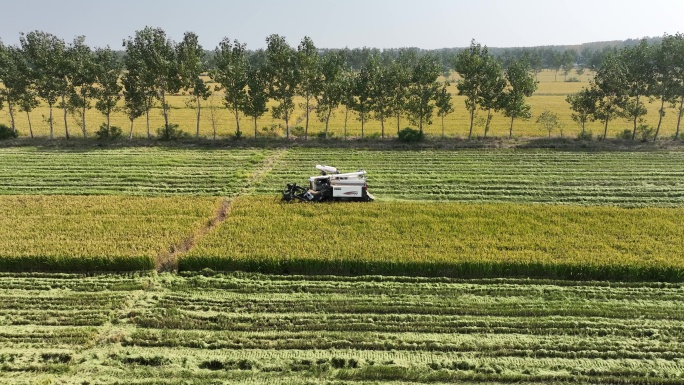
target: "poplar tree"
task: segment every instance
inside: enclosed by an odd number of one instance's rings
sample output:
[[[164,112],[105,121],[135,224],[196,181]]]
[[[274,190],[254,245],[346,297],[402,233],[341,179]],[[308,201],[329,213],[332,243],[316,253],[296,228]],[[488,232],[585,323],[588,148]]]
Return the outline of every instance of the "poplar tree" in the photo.
[[[257,120],[268,111],[267,103],[268,99],[267,89],[268,85],[268,77],[263,68],[259,68],[255,65],[251,65],[248,70],[247,83],[247,90],[243,111],[245,115],[253,118],[254,128],[254,137],[257,138]]]
[[[289,120],[295,108],[294,97],[301,78],[297,62],[297,52],[286,42],[285,38],[277,34],[273,34],[266,38],[267,47],[266,50],[266,72],[268,75],[268,92],[269,98],[274,100],[278,104],[272,108],[272,113],[274,118],[284,120],[286,128],[286,139],[290,136]]]
[[[142,88],[139,92],[152,96],[160,101],[165,124],[163,131],[164,136],[170,134],[168,95],[177,93],[182,87],[174,43],[168,39],[164,29],[147,27],[142,30],[136,32],[134,37],[130,37],[123,43],[127,54],[125,63],[129,76],[135,78],[134,84]],[[149,111],[152,103],[146,103],[146,109],[148,116],[148,138],[149,136]]]
[[[621,102],[622,115],[632,121],[633,125],[632,140],[636,138],[637,124],[648,112],[645,105],[645,100],[647,100],[654,87],[655,75],[655,67],[652,52],[646,41],[642,40],[638,45],[630,48],[624,48],[619,55],[625,70],[624,75],[624,97]]]
[[[389,66],[387,79],[388,85],[392,90],[392,97],[390,100],[390,107],[392,114],[396,119],[397,127],[397,135],[399,134],[401,123],[401,117],[405,114],[407,109],[408,91],[411,78],[411,70],[415,60],[414,51],[401,51],[398,59]]]
[[[117,110],[117,105],[121,98],[120,94],[123,88],[119,81],[123,71],[123,66],[121,62],[110,48],[106,47],[95,50],[93,61],[94,62],[95,76],[97,86],[95,89],[94,96],[96,100],[95,108],[106,118],[106,125],[108,132],[111,127],[110,117],[112,113]]]
[[[653,85],[653,96],[660,99],[659,118],[655,134],[653,140],[657,140],[661,127],[663,118],[666,113],[665,107],[667,105],[674,109],[679,101],[679,112],[677,128],[675,137],[678,136],[682,109],[684,102],[684,35],[680,34],[675,35],[665,35],[660,45],[654,47],[655,81]]]
[[[190,32],[186,32],[182,41],[176,47],[179,70],[179,74],[181,81],[182,89],[190,92],[193,97],[190,103],[196,108],[196,138],[199,138],[201,114],[201,101],[209,98],[211,92],[209,88],[201,77],[201,75],[205,70],[205,55],[204,50],[199,43],[197,34]]]
[[[22,53],[18,48],[11,46],[4,46],[0,40],[0,82],[3,85],[0,89],[0,110],[4,101],[7,105],[12,129],[16,134],[17,130],[15,119],[15,111],[17,108],[21,109],[23,99],[27,97],[30,92],[31,84],[27,66]]]
[[[240,111],[242,111],[247,97],[246,91],[248,75],[248,63],[246,53],[246,45],[241,43],[237,40],[231,42],[229,38],[224,38],[215,50],[214,61],[214,69],[211,73],[211,77],[218,83],[223,90],[224,94],[224,103],[227,108],[231,110],[234,116],[236,124],[236,136],[239,137],[242,135],[240,127]]]
[[[501,109],[505,107],[506,104],[504,91],[507,84],[506,79],[504,76],[502,67],[500,62],[488,54],[484,57],[483,66],[481,69],[482,73],[480,85],[480,106],[487,114],[484,131],[484,138],[488,134],[493,116],[493,112],[497,112]]]
[[[369,85],[370,89],[371,110],[376,118],[380,120],[381,124],[381,137],[385,138],[385,124],[386,118],[392,114],[392,105],[391,101],[393,96],[393,86],[390,74],[387,67],[380,65],[375,57],[371,57],[368,66],[370,81]]]
[[[345,62],[343,53],[339,52],[335,52],[325,56],[322,60],[321,65],[321,70],[323,77],[321,85],[321,91],[317,103],[318,106],[317,113],[320,120],[325,123],[325,137],[328,137],[330,119],[333,113],[339,106],[342,102],[345,93],[344,84],[344,68]]]
[[[472,139],[472,134],[476,112],[482,100],[483,86],[485,75],[484,71],[486,62],[490,60],[487,46],[483,47],[473,40],[469,48],[459,53],[456,58],[453,64],[453,69],[462,77],[458,80],[457,87],[460,95],[465,96],[465,104],[470,116],[470,123],[468,140]]]
[[[361,138],[363,139],[365,135],[365,123],[368,113],[371,112],[371,83],[372,83],[370,66],[373,65],[367,62],[361,70],[354,74],[351,86],[353,99],[351,101],[351,109],[359,113],[359,119],[361,122]]]
[[[62,79],[59,72],[59,67],[63,58],[65,50],[65,45],[62,40],[51,34],[40,31],[33,31],[26,34],[20,34],[20,44],[23,52],[26,58],[30,73],[32,82],[36,90],[36,94],[48,104],[49,110],[48,120],[50,132],[50,139],[54,139],[54,129],[53,108],[59,97],[63,89],[61,83]]]
[[[430,55],[426,55],[421,57],[413,68],[408,94],[408,112],[412,122],[418,125],[420,133],[423,134],[423,125],[432,123],[432,116],[435,106],[435,101],[439,92],[440,86],[437,80],[441,73],[441,68],[436,58]]]
[[[435,105],[437,109],[437,115],[441,118],[442,138],[443,140],[445,137],[445,132],[444,119],[446,116],[454,111],[451,93],[448,90],[448,86],[451,84],[447,81],[441,86],[436,95],[435,101]]]
[[[608,53],[604,58],[602,65],[598,68],[592,84],[592,90],[596,93],[597,101],[596,110],[593,112],[596,119],[602,121],[604,126],[603,141],[607,138],[608,125],[611,120],[618,116],[619,108],[623,103],[625,96],[626,81],[625,74],[626,70],[623,64],[615,53]]]
[[[514,119],[529,119],[531,116],[531,106],[526,103],[526,98],[532,96],[536,90],[538,83],[532,74],[528,63],[521,61],[514,61],[505,71],[505,75],[508,85],[506,90],[502,98],[502,107],[505,116],[510,118],[509,134],[509,138],[512,138],[513,127]]]
[[[151,136],[149,112],[154,104],[155,98],[153,86],[145,76],[144,65],[142,61],[136,56],[128,54],[124,59],[126,71],[122,77],[122,83],[124,91],[124,109],[130,121],[130,126],[129,139],[132,139],[134,120],[144,114],[146,117],[146,135],[149,140]],[[129,50],[137,54],[137,47],[131,47]]]
[[[68,107],[77,111],[81,119],[80,125],[84,139],[87,137],[86,112],[92,107],[91,100],[96,97],[97,89],[95,85],[97,81],[97,70],[92,50],[85,42],[84,36],[78,36],[67,50],[67,60],[69,64],[65,69],[71,73],[65,76],[67,80],[70,84],[70,88],[66,91],[70,93]]]
[[[571,116],[573,120],[581,127],[580,139],[585,139],[585,131],[586,123],[594,119],[597,109],[598,95],[595,89],[589,88],[583,88],[580,92],[566,96],[566,102],[569,103],[570,107],[573,112]]]
[[[308,137],[309,121],[310,112],[315,108],[311,103],[317,99],[321,92],[322,84],[322,76],[318,51],[310,37],[305,36],[302,40],[298,47],[297,54],[297,62],[300,73],[300,81],[298,89],[299,94],[305,101],[302,106],[305,111],[305,141]]]
[[[134,121],[145,113],[146,117],[147,139],[151,138],[149,119],[149,111],[154,101],[154,95],[145,83],[140,77],[132,75],[129,71],[122,79],[122,83],[124,91],[124,110],[130,122],[129,140],[133,138]]]
[[[41,104],[37,99],[36,92],[32,83],[32,73],[25,56],[24,52],[19,48],[15,46],[3,46],[0,41],[0,82],[4,85],[0,90],[0,110],[4,99],[7,104],[13,131],[17,133],[15,109],[25,113],[26,111],[30,138],[34,137],[30,115],[30,112]]]

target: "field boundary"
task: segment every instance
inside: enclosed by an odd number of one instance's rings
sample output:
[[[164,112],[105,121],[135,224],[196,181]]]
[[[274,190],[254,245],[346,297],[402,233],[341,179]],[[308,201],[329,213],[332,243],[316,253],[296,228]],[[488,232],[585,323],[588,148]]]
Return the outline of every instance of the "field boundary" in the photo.
[[[164,252],[158,255],[155,259],[155,269],[159,272],[172,272],[178,270],[178,260],[180,256],[190,251],[199,240],[211,231],[226,219],[229,213],[232,201],[228,199],[223,198],[219,207],[216,211],[214,216],[209,219],[204,225],[178,243],[171,246],[170,250]]]
[[[579,140],[569,137],[516,137],[512,138],[495,136],[485,138],[476,137],[471,140],[463,137],[449,137],[445,138],[429,136],[424,141],[416,143],[406,143],[399,141],[396,137],[381,139],[363,139],[359,137],[319,139],[313,138],[306,140],[296,138],[292,139],[278,138],[245,138],[238,141],[230,138],[208,139],[183,139],[175,141],[160,141],[156,139],[138,138],[117,140],[104,142],[92,139],[72,138],[68,140],[63,138],[50,139],[46,137],[26,138],[25,137],[0,141],[0,148],[36,147],[42,150],[69,151],[98,151],[104,149],[157,147],[161,148],[194,150],[201,149],[255,149],[286,150],[296,148],[343,148],[378,150],[412,150],[443,149],[448,150],[469,149],[545,149],[571,151],[652,151],[665,150],[684,151],[684,140],[674,140],[667,138],[661,138],[656,143],[610,138],[603,140]]]
[[[210,233],[229,217],[233,201],[240,196],[251,192],[254,188],[273,168],[275,164],[287,151],[287,149],[282,148],[264,159],[262,166],[255,171],[246,182],[245,186],[232,196],[228,198],[223,198],[220,205],[213,216],[204,225],[182,240],[178,243],[171,246],[170,250],[164,252],[158,255],[155,259],[155,267],[158,272],[171,272],[178,271],[179,265],[179,259],[190,251],[197,243],[197,242]]]
[[[177,271],[190,273],[206,269],[222,272],[240,271],[253,273],[281,275],[357,277],[365,276],[419,277],[428,278],[474,279],[534,279],[576,281],[656,282],[666,282],[675,283],[684,282],[684,269],[670,266],[648,266],[600,265],[561,263],[556,264],[509,262],[456,262],[452,263],[436,262],[355,261],[347,260],[317,260],[309,258],[293,258],[285,260],[270,260],[260,259],[242,260],[231,258],[206,258],[184,257]]]

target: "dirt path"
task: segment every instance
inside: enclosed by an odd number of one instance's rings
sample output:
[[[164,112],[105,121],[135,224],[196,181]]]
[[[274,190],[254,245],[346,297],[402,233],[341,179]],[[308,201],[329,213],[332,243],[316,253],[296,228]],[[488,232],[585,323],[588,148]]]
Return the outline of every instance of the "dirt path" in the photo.
[[[283,148],[275,151],[264,159],[262,166],[255,170],[249,178],[244,186],[233,195],[222,199],[214,215],[206,223],[180,242],[176,244],[172,245],[170,249],[158,255],[155,260],[155,264],[157,272],[170,272],[177,271],[179,258],[190,251],[197,243],[201,239],[212,231],[222,223],[228,217],[233,200],[243,195],[247,195],[254,191],[255,188],[273,168],[275,164],[288,150]]]

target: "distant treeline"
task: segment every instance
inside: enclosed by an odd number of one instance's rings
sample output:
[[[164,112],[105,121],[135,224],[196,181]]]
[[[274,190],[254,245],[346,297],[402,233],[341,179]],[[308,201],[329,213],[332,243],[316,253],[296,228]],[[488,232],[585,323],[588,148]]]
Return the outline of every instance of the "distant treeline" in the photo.
[[[466,107],[470,115],[470,137],[476,110],[486,113],[485,136],[494,111],[501,112],[510,119],[510,132],[512,136],[514,118],[530,118],[530,107],[524,100],[535,92],[537,84],[534,76],[544,68],[567,74],[574,69],[580,72],[587,68],[597,71],[595,83],[582,101],[586,107],[579,120],[598,119],[608,121],[618,115],[632,117],[637,121],[645,113],[644,98],[657,97],[663,100],[662,114],[666,102],[671,104],[681,96],[681,50],[682,35],[666,36],[653,46],[647,40],[622,42],[623,48],[585,46],[580,50],[549,47],[491,50],[474,42],[466,49],[421,50],[417,49],[318,49],[309,37],[304,37],[297,47],[291,47],[281,35],[267,36],[267,49],[249,51],[245,44],[225,38],[209,53],[200,45],[196,34],[188,32],[180,43],[170,40],[163,29],[146,27],[123,41],[123,53],[107,48],[91,49],[80,36],[69,43],[49,33],[38,31],[21,34],[19,46],[6,46],[0,43],[0,108],[8,106],[12,131],[16,133],[15,113],[26,112],[31,137],[30,112],[43,101],[49,108],[50,138],[54,136],[53,107],[63,109],[65,135],[69,138],[68,113],[78,115],[83,136],[87,138],[86,112],[94,106],[107,120],[96,135],[108,137],[122,135],[110,126],[110,115],[116,111],[124,111],[131,121],[130,137],[135,119],[146,115],[148,137],[152,136],[149,121],[150,110],[159,102],[166,124],[157,132],[161,137],[170,138],[183,134],[168,119],[168,96],[183,91],[193,96],[198,135],[203,102],[214,92],[221,92],[224,104],[234,115],[237,125],[236,137],[242,136],[241,115],[253,119],[255,132],[257,119],[270,110],[274,118],[283,120],[289,137],[289,122],[295,107],[295,97],[302,97],[306,120],[304,137],[308,136],[310,113],[326,123],[325,136],[332,112],[341,106],[358,114],[363,137],[365,120],[379,120],[385,137],[385,123],[393,119],[399,132],[402,117],[409,119],[422,134],[424,124],[430,124],[435,114],[442,119],[454,110],[452,96],[446,89],[452,70],[459,74],[458,92],[466,98]],[[637,68],[646,67],[640,79],[606,80],[608,68],[614,68],[623,76],[636,76]],[[604,113],[598,112],[607,98],[611,98],[611,111]],[[645,83],[646,91],[632,92],[636,81]],[[667,93],[662,87],[666,82],[669,86]],[[439,81],[443,74],[448,81]],[[574,110],[578,108],[569,97]],[[552,129],[553,115],[548,123]]]

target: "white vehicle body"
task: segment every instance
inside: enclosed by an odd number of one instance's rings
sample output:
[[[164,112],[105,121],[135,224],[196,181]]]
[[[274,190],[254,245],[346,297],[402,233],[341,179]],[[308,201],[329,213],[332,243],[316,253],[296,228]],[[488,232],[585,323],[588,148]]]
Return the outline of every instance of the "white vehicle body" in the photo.
[[[338,169],[332,166],[316,165],[316,169],[322,172],[323,175],[310,177],[308,190],[295,185],[288,184],[288,189],[284,190],[283,199],[288,201],[294,198],[307,201],[343,200],[364,201],[371,201],[375,199],[367,190],[367,183],[366,172],[362,170],[350,173],[339,173]],[[300,193],[295,193],[293,189],[298,191]]]

